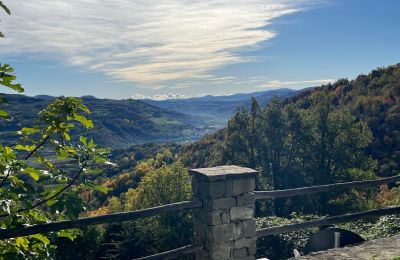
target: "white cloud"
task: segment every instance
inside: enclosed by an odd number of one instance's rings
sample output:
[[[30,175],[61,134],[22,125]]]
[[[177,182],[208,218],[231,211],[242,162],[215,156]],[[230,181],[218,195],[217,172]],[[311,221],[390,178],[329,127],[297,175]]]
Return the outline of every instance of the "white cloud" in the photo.
[[[188,96],[183,94],[177,93],[159,94],[157,94],[153,96],[147,96],[137,93],[131,95],[132,100],[133,99],[148,99],[157,100],[176,99],[185,99],[190,97]]]
[[[275,88],[288,86],[299,85],[303,85],[307,84],[315,86],[318,85],[331,83],[335,81],[334,79],[318,79],[316,80],[312,80],[292,81],[288,81],[274,80],[270,80],[258,86],[255,87],[260,88]]]
[[[150,96],[146,96],[138,93],[133,93],[135,94],[132,94],[130,98],[133,99],[137,100],[137,99],[141,100],[139,99],[151,99],[151,98]]]
[[[71,65],[78,66],[100,72],[117,79],[137,82],[151,86],[170,80],[210,77],[206,72],[228,64],[245,62],[252,58],[239,55],[238,51],[255,48],[261,43],[275,37],[276,33],[267,28],[272,19],[301,10],[307,0],[205,0],[201,1],[193,0],[115,0],[111,1],[89,0],[26,0],[6,2],[14,13],[2,22],[2,30],[7,36],[0,44],[0,54],[33,54],[67,61]]]

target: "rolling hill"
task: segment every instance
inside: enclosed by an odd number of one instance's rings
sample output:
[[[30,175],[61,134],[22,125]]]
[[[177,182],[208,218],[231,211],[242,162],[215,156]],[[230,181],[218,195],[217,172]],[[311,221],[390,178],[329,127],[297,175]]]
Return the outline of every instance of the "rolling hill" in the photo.
[[[297,91],[289,89],[278,89],[276,90],[272,90],[260,92],[248,93],[242,93],[224,96],[207,96],[194,98],[182,99],[154,100],[146,99],[145,102],[153,105],[173,111],[188,114],[188,115],[201,117],[211,130],[216,130],[225,126],[229,119],[235,112],[237,108],[243,106],[241,105],[249,106],[251,97],[255,97],[262,106],[266,105],[271,98],[275,96],[281,97],[283,99],[296,95]]]
[[[142,101],[134,100],[119,100],[99,99],[88,96],[83,98],[83,103],[93,112],[87,117],[94,121],[95,128],[90,135],[100,144],[112,147],[125,147],[134,144],[142,143],[146,142],[183,141],[191,140],[200,137],[202,129],[195,117],[153,106]],[[55,98],[47,96],[29,97],[21,95],[4,95],[7,102],[3,107],[14,117],[13,120],[8,122],[0,121],[0,135],[2,139],[15,140],[15,132],[24,126],[31,126],[37,112],[46,107]],[[84,129],[79,129],[78,132],[82,133]]]

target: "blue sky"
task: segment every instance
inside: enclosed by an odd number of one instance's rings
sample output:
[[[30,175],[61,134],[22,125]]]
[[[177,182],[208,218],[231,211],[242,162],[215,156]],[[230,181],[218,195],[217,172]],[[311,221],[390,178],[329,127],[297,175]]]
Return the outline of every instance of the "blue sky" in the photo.
[[[292,88],[296,89],[318,85],[344,77],[352,78],[361,73],[366,73],[377,67],[400,63],[400,1],[396,0],[278,0],[205,0],[201,1],[183,0],[134,0],[130,1],[118,0],[105,2],[98,0],[32,0],[18,1],[4,0],[13,12],[12,16],[1,15],[0,29],[7,37],[0,40],[0,61],[11,64],[15,67],[19,80],[26,89],[26,94],[70,95],[74,96],[91,95],[102,98],[151,97],[155,98],[200,96],[205,94],[222,95],[244,92],[252,92],[278,88]]]

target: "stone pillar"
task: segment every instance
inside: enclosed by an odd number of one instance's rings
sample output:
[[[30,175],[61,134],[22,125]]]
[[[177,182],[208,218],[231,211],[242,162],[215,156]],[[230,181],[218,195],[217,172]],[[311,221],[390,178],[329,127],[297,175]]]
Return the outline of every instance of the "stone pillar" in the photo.
[[[235,166],[222,166],[220,167],[194,169],[190,170],[192,177],[193,197],[199,199],[203,202],[203,207],[194,211],[193,217],[194,221],[195,243],[202,244],[204,249],[196,254],[196,259],[216,259],[220,260],[231,259],[253,259],[256,251],[255,236],[256,225],[254,217],[255,199],[254,195],[256,171],[252,169]]]

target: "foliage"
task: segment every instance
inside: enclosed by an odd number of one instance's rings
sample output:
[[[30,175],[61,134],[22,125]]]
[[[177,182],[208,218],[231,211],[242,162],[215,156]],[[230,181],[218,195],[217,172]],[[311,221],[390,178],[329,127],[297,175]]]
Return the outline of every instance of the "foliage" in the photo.
[[[266,257],[269,259],[287,259],[293,256],[293,249],[303,252],[306,243],[310,235],[318,230],[318,228],[314,228],[310,229],[305,229],[293,232],[285,233],[263,237],[257,240],[257,258]],[[282,218],[274,216],[258,218],[256,224],[258,229],[277,226],[287,225],[292,224],[319,219],[321,217],[314,215],[298,215],[294,213],[287,218]]]
[[[128,172],[104,179],[104,185],[110,188],[110,192],[102,205],[86,212],[86,216],[94,216],[124,211],[137,210],[191,199],[191,193],[190,178],[187,170],[182,163],[176,161],[169,150],[161,148],[152,158],[138,162],[135,168]],[[84,255],[88,259],[97,259],[103,257],[114,259],[125,259],[147,255],[168,250],[191,243],[192,235],[192,221],[190,215],[186,212],[178,212],[131,221],[121,224],[103,225],[104,231],[101,235],[100,246],[95,250],[82,252],[83,248],[77,253],[70,253],[71,260]],[[72,248],[81,248],[81,243],[93,234],[87,230],[75,241],[66,243],[59,248],[58,252],[64,252]]]
[[[14,145],[0,143],[0,228],[5,229],[14,228],[60,220],[77,218],[84,207],[77,193],[84,190],[100,190],[104,192],[104,188],[95,184],[95,176],[102,172],[98,166],[108,162],[106,158],[111,150],[98,148],[94,142],[82,136],[76,138],[71,132],[77,123],[89,130],[94,127],[92,121],[87,119],[85,115],[90,113],[89,109],[78,99],[69,97],[60,97],[38,113],[35,121],[20,129],[17,134],[20,138]],[[0,241],[0,259],[25,259],[52,258],[56,247],[54,243],[56,237],[75,238],[78,233],[73,230],[57,232],[49,235],[37,234],[26,237],[19,237]],[[25,90],[19,84],[14,82],[16,78],[13,68],[9,64],[0,65],[0,85],[21,93]],[[3,109],[5,100],[2,95],[0,99],[0,118],[6,126],[13,119],[12,115]],[[0,7],[10,14],[10,10],[0,1]]]
[[[125,208],[129,210],[153,207],[181,201],[189,199],[191,195],[190,180],[187,170],[181,163],[177,162],[170,165],[165,164],[156,170],[150,172],[143,177],[138,189],[129,189],[127,193],[125,193]]]
[[[31,127],[24,127],[18,133],[21,137],[20,143],[12,147],[0,145],[0,168],[3,173],[0,184],[1,201],[0,215],[2,228],[11,228],[64,219],[76,218],[83,209],[82,201],[75,192],[87,189],[103,190],[103,188],[95,185],[94,176],[101,172],[97,165],[105,163],[109,150],[98,148],[91,139],[90,141],[80,135],[79,140],[72,140],[70,132],[74,127],[73,121],[80,123],[87,128],[92,128],[94,124],[79,112],[90,112],[78,99],[61,97],[39,113],[37,122]],[[43,235],[35,235],[28,238],[19,238],[2,241],[0,248],[2,255],[18,255],[25,258],[34,257],[44,254],[48,256],[47,251],[50,247],[50,239]],[[68,170],[60,166],[61,161],[69,164]],[[49,153],[56,155],[49,157]],[[62,231],[57,234],[63,236]]]
[[[188,213],[179,213],[167,214],[139,220],[129,223],[123,225],[125,242],[130,245],[120,254],[123,256],[136,257],[166,250],[190,243],[192,236],[192,223]],[[143,177],[138,189],[130,189],[124,195],[124,204],[126,210],[146,208],[182,201],[189,200],[191,196],[190,178],[188,174],[188,170],[179,162],[175,162],[170,165],[164,164],[159,168],[148,173]]]
[[[293,102],[302,107],[308,107],[310,104],[310,98],[317,93],[322,93],[328,91],[332,101],[332,105],[337,108],[345,108],[349,110],[353,116],[367,124],[372,132],[374,138],[366,150],[366,154],[371,156],[378,161],[378,175],[383,176],[391,176],[397,174],[400,170],[399,158],[400,145],[399,147],[400,133],[399,129],[400,123],[400,106],[399,101],[400,89],[399,85],[400,79],[400,64],[383,68],[379,68],[366,75],[360,75],[355,79],[351,81],[344,79],[339,80],[335,83],[304,92],[288,102]]]
[[[96,252],[100,250],[102,245],[102,239],[105,233],[105,228],[101,226],[87,226],[89,227],[82,228],[78,236],[72,241],[67,238],[60,238],[56,241],[57,251],[55,257],[56,259],[71,260],[79,259],[92,260],[96,259],[94,256]]]
[[[284,189],[346,181],[374,178],[375,162],[364,154],[364,150],[371,141],[372,135],[366,124],[358,120],[346,109],[334,109],[328,92],[314,94],[310,99],[310,106],[306,108],[299,107],[294,104],[285,105],[280,99],[274,99],[262,110],[254,99],[249,112],[245,107],[241,108],[229,122],[227,127],[223,132],[223,140],[218,133],[214,139],[206,138],[199,144],[193,145],[193,160],[203,162],[209,160],[221,165],[226,164],[235,164],[258,169],[260,173],[257,182],[257,188],[261,190],[274,189]],[[298,203],[299,198],[287,199],[275,199],[274,213],[280,216],[288,215],[292,211],[310,213],[326,213],[349,210],[345,207],[340,207],[331,201],[338,195],[333,193],[317,197],[301,198],[302,203]],[[189,161],[183,157],[184,163]],[[206,144],[212,144],[207,149]],[[206,149],[201,149],[203,144]]]

